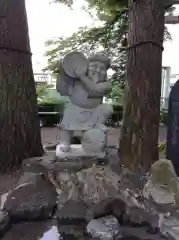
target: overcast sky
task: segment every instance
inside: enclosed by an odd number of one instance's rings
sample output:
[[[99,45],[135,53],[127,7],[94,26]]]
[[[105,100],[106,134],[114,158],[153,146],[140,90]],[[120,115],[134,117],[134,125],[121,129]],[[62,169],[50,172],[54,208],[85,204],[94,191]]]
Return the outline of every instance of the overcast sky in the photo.
[[[69,36],[74,32],[81,26],[92,25],[93,21],[90,17],[82,8],[83,0],[78,0],[75,6],[73,11],[62,5],[58,4],[49,4],[50,0],[26,0],[26,6],[28,18],[29,25],[29,29],[31,44],[33,55],[33,64],[34,72],[40,72],[42,68],[46,65],[46,58],[43,56],[45,51],[44,42],[49,39],[54,37],[65,36]],[[165,49],[163,53],[163,66],[171,66],[172,70],[172,73],[179,73],[179,56],[179,24],[177,25],[169,25],[168,27],[170,32],[172,36],[172,41],[167,42],[163,45]],[[177,7],[177,11],[179,12],[179,7]]]

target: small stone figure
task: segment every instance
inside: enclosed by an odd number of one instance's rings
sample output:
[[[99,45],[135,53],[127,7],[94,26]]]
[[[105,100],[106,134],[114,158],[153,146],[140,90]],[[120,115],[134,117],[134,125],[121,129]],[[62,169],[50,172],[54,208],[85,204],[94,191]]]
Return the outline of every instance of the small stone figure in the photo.
[[[87,59],[86,59],[82,53],[77,52],[69,53],[60,64],[60,71],[59,78],[57,81],[57,90],[64,96],[68,96],[70,100],[65,109],[62,121],[60,125],[60,144],[56,147],[63,152],[69,152],[71,148],[71,141],[74,131],[80,131],[81,135],[81,140],[82,146],[85,152],[95,153],[104,152],[106,135],[107,128],[104,124],[113,112],[112,106],[107,104],[102,104],[103,96],[111,90],[111,83],[107,79],[107,71],[110,66],[110,60],[104,55],[99,53]]]

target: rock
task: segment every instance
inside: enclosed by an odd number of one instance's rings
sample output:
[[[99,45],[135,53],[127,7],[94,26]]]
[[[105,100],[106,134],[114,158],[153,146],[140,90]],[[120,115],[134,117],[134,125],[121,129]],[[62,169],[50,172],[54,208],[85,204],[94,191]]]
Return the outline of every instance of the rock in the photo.
[[[108,162],[106,158],[97,158],[93,156],[73,156],[58,158],[56,158],[55,153],[48,152],[47,154],[41,157],[31,158],[25,159],[23,162],[23,168],[24,172],[29,172],[39,174],[43,174],[49,172],[47,171],[52,171],[57,174],[60,172],[68,171],[69,172],[77,172],[82,170],[83,169],[91,167],[93,164],[102,165],[106,164]]]
[[[103,201],[99,204],[91,204],[93,203],[87,205],[82,201],[77,202],[79,201],[68,200],[65,204],[61,204],[62,200],[59,200],[57,207],[57,216],[60,223],[71,223],[69,224],[80,222],[84,222],[84,221],[88,222],[95,218],[99,218],[107,215],[112,214],[121,222],[122,217],[125,207],[124,203],[117,199],[115,200],[108,199],[110,200]]]
[[[158,213],[153,205],[153,203],[143,197],[142,191],[146,181],[147,181],[146,176],[142,173],[132,173],[128,170],[126,169],[122,169],[120,176],[121,177],[119,189],[119,198],[124,204],[125,202],[125,209],[123,212],[122,219],[122,223],[124,224],[128,224],[128,223],[133,226],[147,225],[153,232],[157,231],[159,227],[159,213]]]
[[[126,210],[126,206],[125,202],[121,201],[123,200],[117,199],[113,199],[115,200],[111,201],[107,207],[107,211],[111,213],[117,218],[120,223],[122,223],[123,218],[124,214],[124,213]]]
[[[165,213],[173,211],[175,208],[179,206],[179,184],[178,179],[171,161],[163,159],[160,160],[155,162],[151,167],[151,172],[148,181],[144,187],[143,191],[143,195],[148,199],[152,199],[152,200],[155,204],[159,212]]]
[[[53,169],[56,160],[55,159],[55,153],[53,154],[46,154],[41,157],[29,158],[24,160],[23,163],[23,168],[24,172],[42,173],[43,173]]]
[[[106,166],[102,167],[103,166],[95,166],[95,165],[92,167],[81,171],[76,174],[77,178],[77,181],[79,184],[81,192],[80,196],[86,204],[91,204],[91,203],[95,204],[99,204],[103,201],[110,199],[116,199],[119,194],[119,190],[120,176],[113,172],[111,168]]]
[[[124,168],[123,167],[120,176],[121,174],[121,181],[129,187],[129,188],[134,190],[134,188],[136,192],[142,191],[148,179],[145,173],[141,171],[137,172],[132,172],[128,169]]]
[[[115,216],[119,216],[122,212],[124,210],[124,206],[119,199],[116,199],[118,187],[119,176],[113,172],[110,167],[94,166],[91,168],[85,169],[79,172],[75,173],[61,172],[56,175],[56,180],[52,179],[51,180],[56,187],[59,196],[58,201],[58,213],[59,219],[70,219],[71,221],[81,219],[88,221],[92,220],[94,218],[101,217],[105,215],[113,214],[113,210],[116,200],[115,212]],[[68,209],[74,209],[72,213]],[[119,204],[118,209],[118,213],[117,210],[117,204]]]
[[[18,185],[24,184],[27,183],[34,183],[35,185],[37,178],[38,180],[37,176],[42,176],[45,174],[41,173],[26,172],[24,172],[21,177],[18,183]]]
[[[108,167],[96,166],[95,165],[92,167],[72,174],[66,173],[62,173],[58,174],[58,177],[59,187],[63,196],[66,195],[66,199],[63,201],[70,200],[78,201],[81,200],[83,201],[87,204],[96,204],[100,203],[104,200],[109,199],[113,199],[116,197],[117,191],[119,188],[119,183],[120,177],[111,170],[112,169]],[[61,202],[61,196],[59,198]]]
[[[95,219],[89,222],[86,228],[87,233],[91,235],[94,238],[98,238],[104,240],[113,240],[118,234],[119,236],[120,230],[120,226],[117,219],[114,216],[110,215],[111,216],[102,217],[104,218]]]
[[[50,143],[46,145],[43,146],[44,150],[50,151],[51,150],[56,150],[56,147],[58,143],[58,141],[54,142],[56,143]]]
[[[130,235],[132,236],[125,236],[118,239],[123,240],[144,240],[138,237],[134,236]]]
[[[162,237],[160,233],[154,235],[147,232],[145,227],[137,227],[125,226],[121,226],[121,235],[124,236],[116,240],[164,240],[163,235]],[[170,240],[172,240],[171,238]]]
[[[125,204],[119,199],[109,199],[111,198],[104,200],[99,203],[88,203],[87,205],[88,209],[87,213],[86,220],[89,221],[95,218],[99,218],[103,217],[107,215],[114,215],[121,224],[122,220],[123,213],[125,209]]]
[[[144,198],[142,194],[142,188],[145,181],[140,182],[143,176],[139,174],[138,178],[125,172],[118,175],[108,166],[97,166],[93,165],[93,167],[71,174],[67,172],[57,174],[56,177],[58,184],[54,183],[56,187],[59,196],[58,205],[59,216],[62,216],[66,214],[70,214],[68,210],[68,204],[71,203],[74,209],[79,209],[79,205],[84,206],[82,213],[78,210],[76,212],[73,216],[77,219],[78,214],[83,217],[86,221],[112,214],[121,222],[125,223],[129,223],[133,225],[149,225],[153,230],[158,229],[159,221],[159,215],[150,201]],[[63,214],[61,214],[62,208],[63,210]]]
[[[163,236],[167,237],[168,238],[178,240],[179,238],[179,219],[176,218],[172,216],[167,216],[169,217],[165,217],[163,220],[160,230]]]
[[[57,207],[57,213],[56,211],[58,222],[59,220],[59,224],[71,224],[82,223],[85,221],[86,221],[87,212],[87,208],[84,203],[85,202],[77,202],[72,200],[68,200],[63,206],[59,200]]]
[[[1,200],[0,201],[1,205],[0,206],[0,210],[2,210],[4,206],[4,202],[5,203],[8,196],[10,192],[10,191],[2,195],[1,196]]]
[[[54,187],[40,176],[37,175],[35,181],[30,181],[23,184],[18,185],[16,188],[9,193],[4,203],[3,210],[7,211],[14,220],[34,220],[39,219],[50,218],[52,215],[56,206],[57,195]]]
[[[4,211],[0,211],[0,236],[1,238],[8,229],[10,224],[10,218],[8,213]]]
[[[81,223],[77,222],[74,226],[74,224],[70,224],[66,225],[60,224],[58,226],[58,231],[60,232],[61,238],[61,239],[66,240],[80,240],[78,239],[82,240],[84,236],[85,238],[83,239],[87,240],[86,235],[85,237],[84,231],[86,226],[86,222]]]
[[[60,240],[60,235],[58,231],[57,226],[52,226],[50,230],[49,230],[43,234],[42,238],[38,239],[41,240]]]
[[[72,222],[80,220],[85,221],[89,221],[95,218],[99,218],[108,215],[112,215],[116,217],[120,223],[129,223],[132,225],[147,225],[152,233],[154,233],[158,231],[160,224],[160,214],[156,209],[153,201],[144,197],[143,194],[143,187],[147,181],[147,177],[141,173],[134,174],[122,168],[120,175],[115,173],[110,166],[99,166],[93,165],[92,167],[76,172],[71,173],[67,172],[61,172],[55,175],[55,180],[51,179],[59,196],[58,199],[58,211],[57,211],[59,220],[67,220]]]
[[[77,177],[75,173],[63,172],[61,172],[56,175],[56,178],[53,179],[53,184],[56,185],[56,189],[58,194],[59,194],[59,203],[63,204],[62,205],[68,201],[68,200],[79,201],[80,199],[80,187],[77,181]]]
[[[45,165],[50,163],[54,163],[55,161],[55,154],[44,154],[44,155],[40,157],[28,158],[23,161],[23,165],[26,166],[29,164],[30,165],[40,163],[38,164]]]
[[[115,171],[118,174],[120,174],[120,170],[122,169],[120,169],[119,158],[119,154],[118,150],[119,151],[117,147],[110,147],[109,149],[109,146],[106,150],[106,151],[108,162],[114,173]]]
[[[152,204],[141,197],[141,199],[138,197],[132,196],[131,192],[126,199],[126,203],[125,210],[123,215],[122,222],[125,224],[129,224],[133,226],[147,226],[149,231],[152,233],[154,233],[158,232],[159,228],[160,220],[160,216]],[[129,201],[128,197],[131,198],[131,201]]]
[[[154,212],[148,212],[147,209],[140,208],[136,206],[131,207],[127,207],[126,205],[126,209],[123,215],[123,224],[127,224],[133,226],[133,227],[140,226],[148,226],[150,231],[154,233],[158,231],[159,229],[159,215]]]

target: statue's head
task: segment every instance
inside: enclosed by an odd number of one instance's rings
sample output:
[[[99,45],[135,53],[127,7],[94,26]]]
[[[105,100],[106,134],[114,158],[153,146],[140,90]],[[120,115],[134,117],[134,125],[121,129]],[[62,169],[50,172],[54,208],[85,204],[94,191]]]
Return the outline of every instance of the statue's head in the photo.
[[[88,58],[88,75],[89,77],[97,82],[102,82],[106,80],[107,75],[107,71],[110,66],[110,59],[103,54],[102,53],[98,53]]]

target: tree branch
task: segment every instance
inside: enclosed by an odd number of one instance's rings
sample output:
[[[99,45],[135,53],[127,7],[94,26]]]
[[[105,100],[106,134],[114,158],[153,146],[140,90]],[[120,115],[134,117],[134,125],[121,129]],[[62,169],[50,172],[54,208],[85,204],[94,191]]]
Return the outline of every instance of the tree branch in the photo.
[[[179,24],[179,16],[175,16],[169,15],[165,17],[165,24]]]
[[[179,0],[160,0],[162,4],[163,4],[165,8],[171,7],[172,5],[179,4]]]

